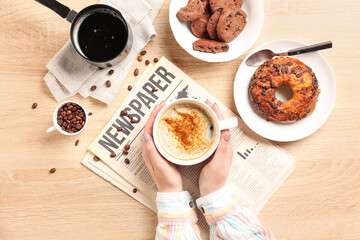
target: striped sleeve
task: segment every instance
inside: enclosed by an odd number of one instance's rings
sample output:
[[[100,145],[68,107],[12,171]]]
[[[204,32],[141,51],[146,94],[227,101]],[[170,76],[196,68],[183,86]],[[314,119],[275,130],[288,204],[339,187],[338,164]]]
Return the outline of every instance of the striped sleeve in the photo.
[[[195,205],[193,200],[189,192],[186,191],[182,192],[176,192],[172,193],[158,192],[156,200],[158,211],[158,219],[159,223],[156,229],[156,240],[172,239],[181,240],[193,240],[200,239],[200,233],[199,229],[197,225],[197,217],[195,209]]]
[[[221,189],[209,195],[200,198],[196,201],[198,207],[204,215],[210,227],[210,239],[243,240],[241,239],[262,240],[275,239],[274,235],[266,228],[262,226],[256,216],[246,209],[238,207],[234,203],[227,185]]]

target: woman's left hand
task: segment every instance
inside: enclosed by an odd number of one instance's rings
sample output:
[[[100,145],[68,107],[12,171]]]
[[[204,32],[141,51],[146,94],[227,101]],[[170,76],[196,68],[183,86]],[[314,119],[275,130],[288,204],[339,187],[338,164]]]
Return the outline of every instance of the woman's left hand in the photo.
[[[154,143],[153,138],[153,127],[155,119],[160,110],[165,106],[165,102],[161,102],[160,105],[156,105],[153,110],[144,129],[142,156],[157,186],[159,192],[179,192],[183,191],[183,185],[182,178],[179,171],[176,166],[172,163],[163,158],[157,150]]]

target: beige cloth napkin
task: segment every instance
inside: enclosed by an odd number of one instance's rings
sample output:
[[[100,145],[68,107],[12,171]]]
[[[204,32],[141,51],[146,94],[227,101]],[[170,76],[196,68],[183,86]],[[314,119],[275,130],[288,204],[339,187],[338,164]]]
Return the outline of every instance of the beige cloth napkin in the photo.
[[[138,53],[156,34],[153,23],[163,4],[164,0],[101,0],[100,3],[109,5],[119,10],[131,28],[133,36],[133,45],[127,57],[120,63],[110,68],[101,70],[87,62],[75,52],[69,40],[62,48],[49,62],[46,66],[49,70],[44,79],[55,99],[59,102],[78,93],[85,97],[91,96],[107,104],[110,104],[128,73]],[[105,87],[105,82],[110,79],[112,83],[110,88]],[[109,77],[108,72],[111,68],[115,73]],[[94,85],[98,87],[94,92],[89,89]]]

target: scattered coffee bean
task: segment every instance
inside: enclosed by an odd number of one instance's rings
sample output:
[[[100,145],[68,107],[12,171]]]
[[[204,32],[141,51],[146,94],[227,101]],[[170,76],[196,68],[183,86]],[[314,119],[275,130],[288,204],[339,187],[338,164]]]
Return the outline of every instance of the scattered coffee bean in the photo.
[[[127,149],[126,151],[125,149],[123,152],[124,155],[127,155],[128,153]]]
[[[125,150],[129,150],[130,149],[130,145],[128,144],[127,143],[124,147]]]
[[[134,71],[134,76],[138,76],[139,72],[139,69],[137,67]]]
[[[99,161],[101,159],[97,156],[94,156],[93,159],[95,161]]]
[[[125,158],[124,162],[126,163],[124,164],[128,164],[126,165],[130,164],[130,160],[127,158]]]
[[[94,85],[91,87],[91,91],[95,91],[97,87]]]
[[[111,158],[115,158],[116,156],[116,154],[115,153],[111,153],[110,156]]]
[[[139,61],[137,62],[141,62],[142,60],[142,56],[138,56],[137,60]]]
[[[130,84],[127,89],[130,91],[132,90],[132,86]]]
[[[131,119],[130,121],[131,123],[135,123],[137,121],[135,119]]]
[[[135,187],[133,190],[133,193],[136,193],[137,191],[137,189]]]
[[[134,118],[130,115],[128,115],[129,120],[130,119],[132,119]]]
[[[90,116],[94,113],[91,112],[89,112],[88,115]]]
[[[154,63],[156,63],[158,62],[158,58],[154,58],[153,62],[154,60]]]
[[[148,61],[147,59],[145,62],[145,65],[149,65],[150,63],[149,59]]]
[[[68,102],[60,108],[57,114],[57,123],[61,128],[62,130],[67,132],[69,133],[73,133],[77,132],[81,130],[85,124],[86,118],[84,111],[80,106],[74,103],[70,102]]]
[[[107,73],[110,75],[112,75],[114,72],[114,70],[112,69]]]
[[[49,170],[49,174],[50,172],[51,174],[55,172],[56,170],[56,168],[52,168]]]
[[[79,140],[76,140],[75,142],[75,146],[78,146],[79,142]]]
[[[144,50],[140,52],[140,55],[143,56],[148,52],[145,50]]]
[[[98,70],[103,70],[103,68],[102,67],[98,67]]]
[[[32,109],[38,108],[37,107],[37,103],[33,103],[32,105]]]
[[[127,111],[126,110],[122,110],[120,113],[121,116],[126,116],[127,115]]]
[[[111,87],[111,82],[112,81],[108,80],[106,81],[106,85],[108,88]]]
[[[122,127],[118,127],[117,129],[118,133],[120,131],[122,131]]]
[[[157,92],[159,90],[157,88],[153,88],[152,90],[153,92]]]

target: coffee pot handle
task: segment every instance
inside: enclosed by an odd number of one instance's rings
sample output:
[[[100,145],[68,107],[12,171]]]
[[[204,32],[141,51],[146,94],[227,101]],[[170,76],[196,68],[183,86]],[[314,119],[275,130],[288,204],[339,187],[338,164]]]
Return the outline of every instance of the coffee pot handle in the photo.
[[[55,0],[34,0],[37,2],[47,7],[52,10],[63,18],[64,18],[71,23],[74,18],[77,14],[78,13],[72,10],[68,7]]]
[[[238,126],[238,121],[236,117],[230,117],[232,118],[228,118],[223,120],[219,120],[219,126],[220,130],[229,129],[234,128]]]

